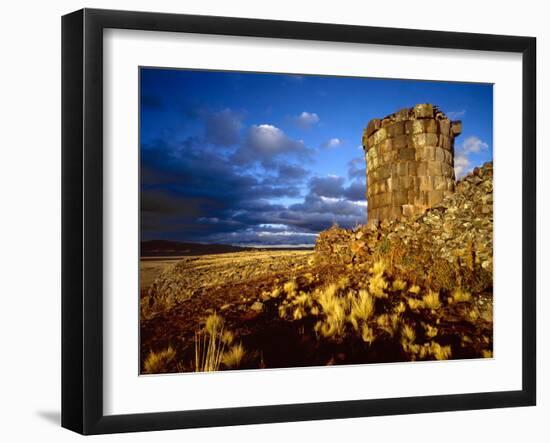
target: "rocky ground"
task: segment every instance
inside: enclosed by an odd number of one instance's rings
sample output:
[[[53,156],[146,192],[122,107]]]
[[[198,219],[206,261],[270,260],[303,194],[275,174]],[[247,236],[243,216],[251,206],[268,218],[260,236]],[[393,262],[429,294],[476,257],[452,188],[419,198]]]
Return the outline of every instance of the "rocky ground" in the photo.
[[[493,163],[487,163],[482,168],[478,168],[458,182],[455,193],[430,209],[423,215],[399,221],[385,221],[375,227],[359,226],[353,230],[347,230],[334,227],[321,233],[316,244],[316,251],[320,260],[327,263],[349,264],[367,262],[382,256],[388,259],[392,275],[403,278],[436,290],[452,290],[458,286],[475,292],[492,291],[493,245]]]
[[[168,266],[141,295],[141,338],[142,372],[147,373],[208,370],[310,366],[339,364],[492,357],[493,298],[492,293],[492,163],[477,169],[457,183],[457,192],[421,216],[401,221],[386,222],[374,227],[359,226],[351,231],[334,227],[320,234],[314,251],[250,251],[212,256],[189,257]]]

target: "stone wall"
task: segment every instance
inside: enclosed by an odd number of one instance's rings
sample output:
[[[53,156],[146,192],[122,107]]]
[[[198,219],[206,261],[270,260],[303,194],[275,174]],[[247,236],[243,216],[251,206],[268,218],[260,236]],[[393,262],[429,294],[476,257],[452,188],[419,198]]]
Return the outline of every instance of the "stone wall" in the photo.
[[[366,157],[367,169],[368,224],[372,225],[384,220],[401,218],[420,214],[453,193],[455,189],[454,158],[454,140],[461,132],[461,121],[451,121],[433,104],[419,104],[411,108],[403,109],[382,119],[371,120],[364,132],[362,142]]]

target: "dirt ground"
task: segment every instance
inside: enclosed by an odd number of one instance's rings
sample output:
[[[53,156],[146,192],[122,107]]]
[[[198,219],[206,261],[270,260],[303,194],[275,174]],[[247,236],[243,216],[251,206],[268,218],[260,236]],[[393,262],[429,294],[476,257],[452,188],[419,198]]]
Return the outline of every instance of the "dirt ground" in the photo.
[[[216,312],[223,316],[227,327],[236,332],[240,337],[250,335],[252,322],[267,320],[265,315],[277,317],[277,311],[273,312],[268,303],[263,303],[260,294],[264,291],[268,291],[279,282],[284,283],[305,272],[312,266],[313,251],[293,250],[272,251],[271,250],[184,257],[141,260],[141,289],[142,305],[148,300],[155,304],[157,298],[164,300],[173,293],[177,296],[185,294],[184,301],[167,306],[161,304],[154,314],[141,320],[141,351],[144,356],[151,351],[162,349],[169,345],[177,349],[178,353],[190,359],[194,346],[194,335],[209,314]],[[258,324],[252,329],[266,331],[268,327]],[[161,286],[155,281],[164,272]],[[262,311],[258,310],[258,305],[254,306],[256,302],[262,303]]]
[[[176,263],[184,257],[148,257],[146,258],[141,258],[140,263],[140,292],[147,291],[153,282],[167,266]]]
[[[445,358],[476,358],[492,355],[492,293],[471,294],[469,300],[453,302],[453,294],[443,292],[433,308],[423,307],[422,295],[388,286],[383,297],[374,299],[373,313],[362,331],[373,333],[373,342],[365,343],[369,338],[353,332],[348,323],[346,333],[337,339],[324,337],[319,321],[329,321],[328,313],[314,313],[312,307],[323,303],[323,294],[330,286],[339,285],[337,300],[354,299],[375,280],[368,266],[354,267],[316,263],[313,251],[247,251],[234,253],[185,257],[177,259],[146,259],[141,261],[142,283],[140,336],[142,363],[150,356],[170,348],[174,353],[169,362],[156,372],[176,372],[193,371],[198,331],[204,331],[206,319],[214,313],[223,318],[224,326],[246,350],[246,357],[239,365],[239,369],[289,367],[391,362],[415,359],[431,359],[440,354]],[[403,339],[403,331],[407,331],[412,338]],[[442,351],[453,348],[452,356]]]

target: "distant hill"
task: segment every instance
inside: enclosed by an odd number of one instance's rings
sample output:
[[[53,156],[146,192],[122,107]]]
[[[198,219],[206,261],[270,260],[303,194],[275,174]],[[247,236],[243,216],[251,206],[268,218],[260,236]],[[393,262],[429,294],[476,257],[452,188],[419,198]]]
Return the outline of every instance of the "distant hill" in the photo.
[[[265,251],[298,250],[313,250],[313,245],[310,247],[298,246],[294,247],[290,246],[278,247],[245,247],[221,244],[208,244],[162,240],[150,240],[141,242],[141,257],[162,257],[185,256],[216,254],[247,251],[256,251],[261,250]]]
[[[218,244],[207,244],[161,240],[150,240],[141,243],[141,257],[183,256],[196,255],[217,254],[243,251],[251,249],[237,246]]]

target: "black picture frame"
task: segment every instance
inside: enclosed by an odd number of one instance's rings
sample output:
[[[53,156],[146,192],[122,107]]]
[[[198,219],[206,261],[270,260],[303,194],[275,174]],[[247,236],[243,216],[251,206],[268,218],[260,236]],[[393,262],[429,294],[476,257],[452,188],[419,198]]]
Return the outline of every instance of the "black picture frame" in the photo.
[[[386,28],[158,13],[83,9],[64,16],[62,20],[62,426],[83,434],[94,434],[312,420],[536,405],[536,85],[536,38],[525,37]],[[103,410],[102,274],[103,260],[103,143],[103,30],[107,28],[325,41],[522,53],[523,76],[522,165],[523,200],[522,213],[522,390],[493,392],[299,404],[290,404],[122,415],[104,415]]]

